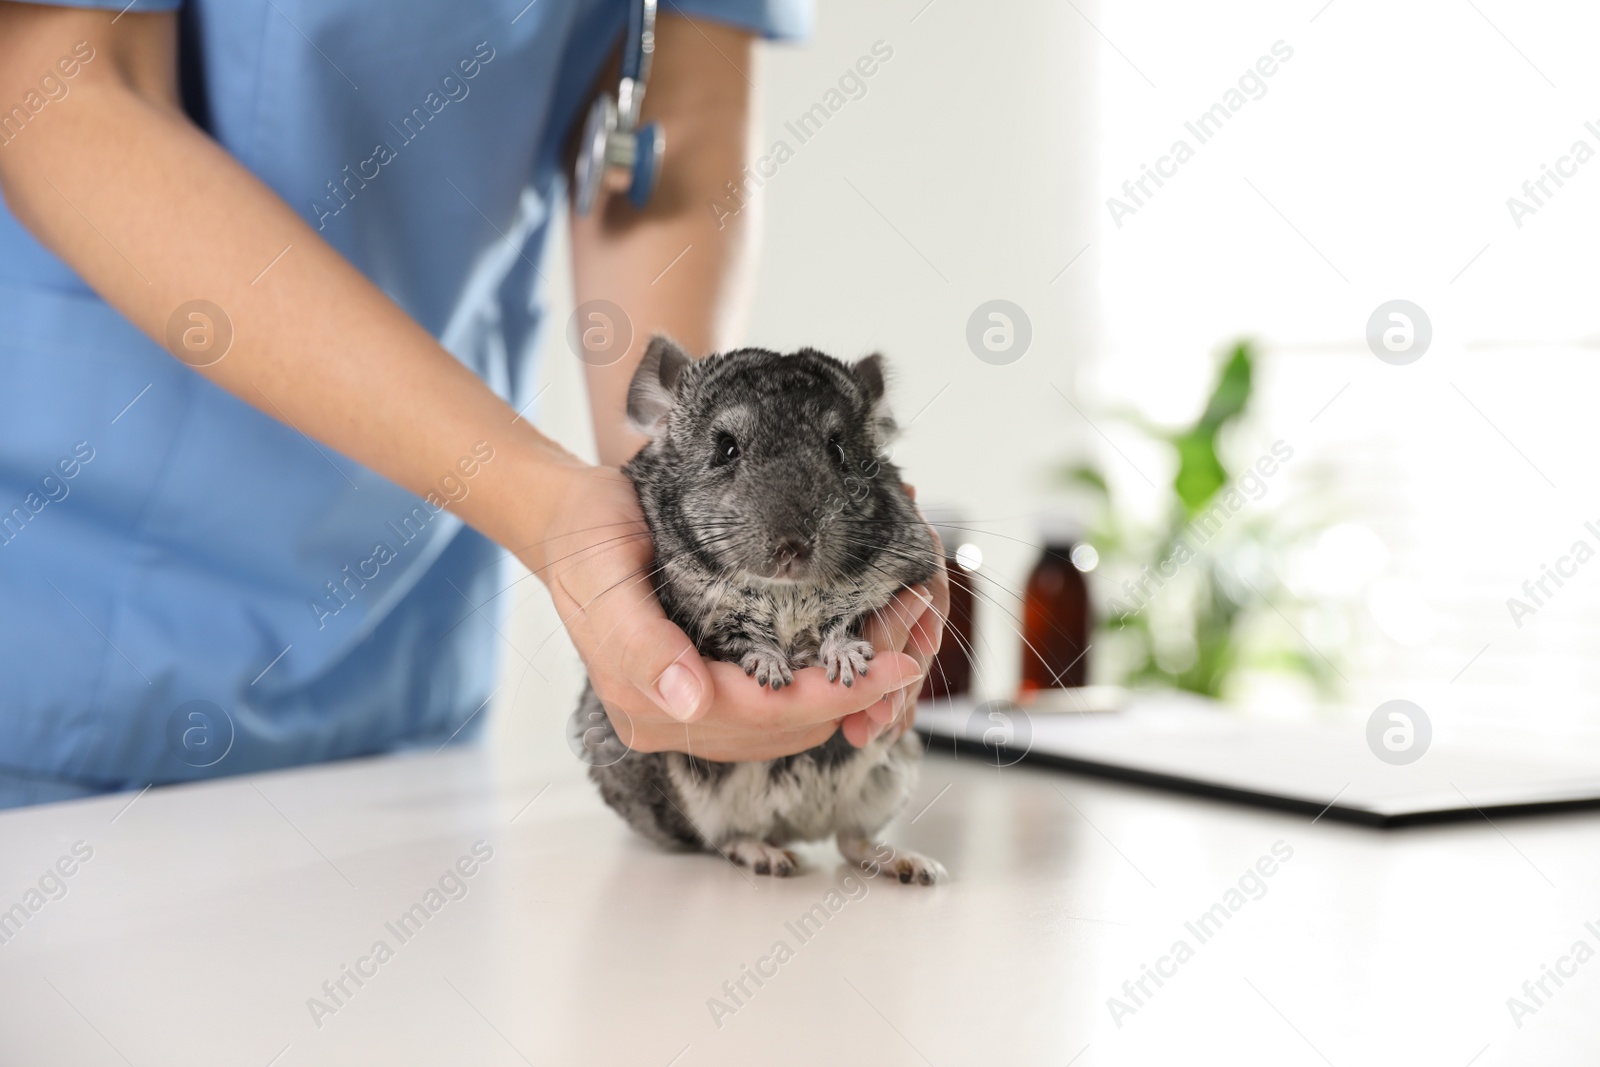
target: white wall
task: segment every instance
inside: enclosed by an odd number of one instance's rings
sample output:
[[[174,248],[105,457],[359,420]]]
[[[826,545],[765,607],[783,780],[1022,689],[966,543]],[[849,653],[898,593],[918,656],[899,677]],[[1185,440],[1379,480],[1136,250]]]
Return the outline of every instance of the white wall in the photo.
[[[1314,604],[1294,615],[1298,631],[1343,658],[1348,704],[1363,715],[1386,698],[1411,698],[1440,720],[1509,717],[1550,729],[1600,723],[1600,571],[1586,566],[1519,629],[1505,602],[1567,553],[1600,511],[1593,473],[1593,410],[1600,371],[1594,355],[1600,264],[1592,249],[1600,212],[1600,121],[1599,72],[1585,49],[1600,28],[1600,9],[1568,0],[1384,3],[1362,0],[1188,4],[1167,0],[1105,2],[1096,21],[1122,54],[1103,52],[1098,77],[1102,357],[1084,385],[1094,412],[1130,405],[1159,420],[1187,418],[1213,367],[1206,355],[1234,335],[1254,335],[1264,350],[1258,419],[1237,444],[1244,455],[1279,437],[1297,449],[1291,470],[1266,504],[1361,530],[1282,570]],[[1294,56],[1137,214],[1114,227],[1102,200],[1186,134],[1184,124],[1217,100],[1280,39]],[[1362,337],[1370,313],[1395,297],[1419,303],[1433,321],[1433,347],[1408,367],[1380,363]],[[1515,219],[1506,202],[1582,141],[1591,153],[1533,215]],[[1118,443],[1158,483],[1168,470],[1167,457],[1114,430]],[[1322,610],[1341,586],[1355,610],[1336,627]],[[1113,458],[1108,467],[1137,495],[1143,482]]]

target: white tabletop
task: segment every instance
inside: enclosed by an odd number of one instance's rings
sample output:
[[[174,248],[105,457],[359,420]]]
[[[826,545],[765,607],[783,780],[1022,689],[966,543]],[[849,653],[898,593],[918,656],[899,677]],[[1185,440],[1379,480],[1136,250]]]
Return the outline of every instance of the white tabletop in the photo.
[[[9,908],[78,844],[64,896],[45,901],[0,948],[0,1064],[18,1065],[601,1064],[1054,1064],[1568,1064],[1600,1062],[1600,961],[1561,964],[1572,975],[1516,1026],[1506,1001],[1583,941],[1600,951],[1600,815],[1582,814],[1380,832],[1020,767],[1003,770],[932,754],[915,800],[887,836],[943,860],[953,880],[934,889],[851,879],[831,845],[811,848],[805,873],[785,881],[754,876],[713,858],[661,854],[632,836],[599,799],[569,755],[525,761],[474,748],[330,766],[0,813],[0,908]],[[1275,847],[1291,850],[1202,944],[1189,927]],[[1122,989],[1182,942],[1193,952],[1135,1002]],[[481,840],[493,855],[433,899],[427,891]],[[393,956],[358,964],[370,975],[333,1000],[322,990],[381,942]],[[390,926],[414,904],[438,908],[403,941]],[[1136,1010],[1112,1017],[1111,996]],[[823,918],[795,925],[819,903]],[[768,972],[759,987],[743,968]]]

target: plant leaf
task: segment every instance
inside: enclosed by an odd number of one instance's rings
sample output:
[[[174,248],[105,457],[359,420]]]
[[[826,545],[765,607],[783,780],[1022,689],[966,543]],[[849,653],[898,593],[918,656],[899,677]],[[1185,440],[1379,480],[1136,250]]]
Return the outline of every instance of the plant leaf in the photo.
[[[1214,435],[1224,424],[1242,415],[1249,403],[1253,388],[1253,353],[1249,341],[1239,341],[1224,365],[1204,411],[1196,426],[1196,430],[1207,429]]]
[[[1215,494],[1228,481],[1228,474],[1216,452],[1217,438],[1223,427],[1243,414],[1251,398],[1253,377],[1253,355],[1248,342],[1239,341],[1224,364],[1204,410],[1194,426],[1172,437],[1171,442],[1178,454],[1179,464],[1174,479],[1174,489],[1187,515],[1192,516],[1205,508]]]
[[[1103,496],[1109,497],[1110,493],[1109,486],[1106,480],[1099,470],[1086,465],[1078,465],[1064,469],[1060,474],[1067,482],[1085,486],[1096,490]]]

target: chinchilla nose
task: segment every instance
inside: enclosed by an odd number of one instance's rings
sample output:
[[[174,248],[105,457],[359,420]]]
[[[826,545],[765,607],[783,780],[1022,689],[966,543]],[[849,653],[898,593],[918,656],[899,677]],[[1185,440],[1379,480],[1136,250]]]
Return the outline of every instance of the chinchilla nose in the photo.
[[[773,554],[774,560],[781,570],[787,568],[793,564],[802,563],[808,560],[812,554],[812,547],[809,540],[797,534],[787,534],[777,538],[774,545]]]

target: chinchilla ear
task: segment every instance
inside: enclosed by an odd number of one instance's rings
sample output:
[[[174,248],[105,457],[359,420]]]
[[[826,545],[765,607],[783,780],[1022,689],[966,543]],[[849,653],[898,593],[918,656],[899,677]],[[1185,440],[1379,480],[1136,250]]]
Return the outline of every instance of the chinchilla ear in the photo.
[[[898,426],[888,406],[886,395],[886,364],[882,354],[874,353],[854,363],[850,368],[861,386],[870,406],[870,418],[879,443],[887,443],[898,433]]]
[[[656,334],[651,340],[630,384],[627,401],[627,414],[632,427],[647,436],[656,437],[664,430],[667,418],[677,403],[677,392],[683,370],[691,363],[691,357],[666,335]]]

